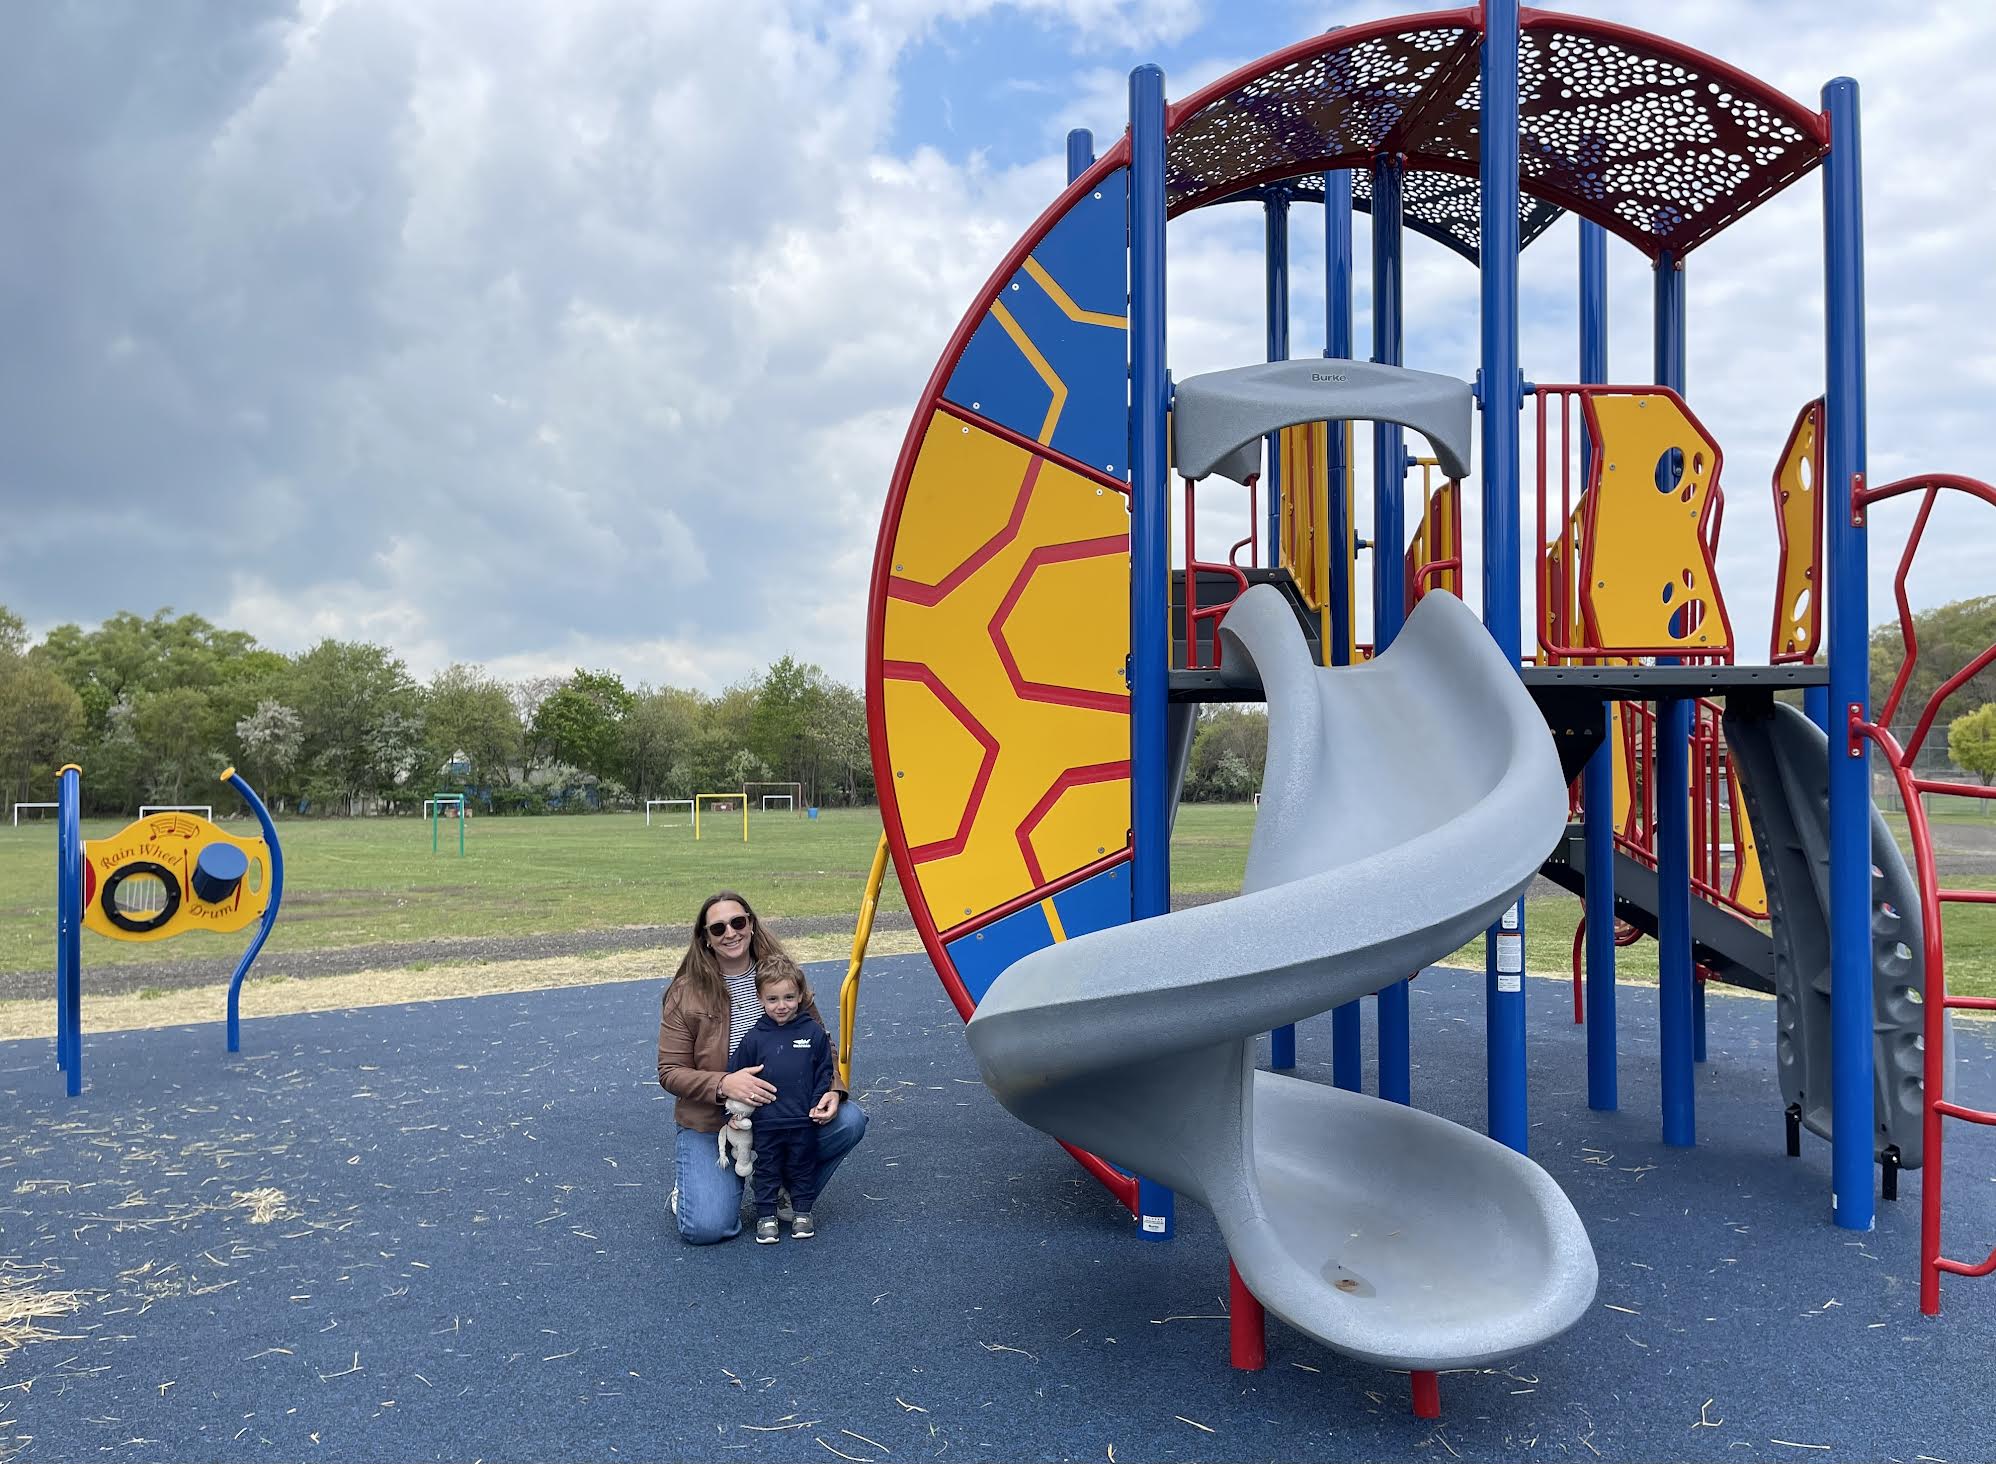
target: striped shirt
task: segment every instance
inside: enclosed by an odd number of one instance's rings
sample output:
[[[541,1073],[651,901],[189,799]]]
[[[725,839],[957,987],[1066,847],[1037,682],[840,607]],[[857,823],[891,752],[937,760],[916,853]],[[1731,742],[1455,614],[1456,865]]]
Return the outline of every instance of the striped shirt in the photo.
[[[743,973],[725,976],[730,1000],[730,1017],[729,1048],[730,1058],[744,1035],[763,1014],[756,992],[756,965],[752,963]]]

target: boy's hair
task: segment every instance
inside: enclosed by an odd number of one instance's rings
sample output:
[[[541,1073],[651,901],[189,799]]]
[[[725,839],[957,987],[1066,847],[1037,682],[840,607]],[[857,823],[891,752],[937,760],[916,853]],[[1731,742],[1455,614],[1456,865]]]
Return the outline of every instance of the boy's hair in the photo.
[[[767,986],[783,980],[794,981],[798,987],[800,1008],[812,1002],[811,992],[803,971],[785,956],[778,953],[757,964],[755,986],[759,996]]]

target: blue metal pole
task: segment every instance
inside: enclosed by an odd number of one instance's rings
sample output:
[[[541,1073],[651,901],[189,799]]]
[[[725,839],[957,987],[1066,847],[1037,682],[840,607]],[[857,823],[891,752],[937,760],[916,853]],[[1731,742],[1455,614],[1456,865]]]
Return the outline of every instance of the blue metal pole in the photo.
[[[1289,198],[1287,190],[1278,185],[1268,189],[1264,201],[1265,229],[1265,300],[1267,361],[1275,362],[1289,359]],[[1279,434],[1271,434],[1266,440],[1264,482],[1266,507],[1266,563],[1272,567],[1280,565],[1281,500],[1284,489],[1281,473]],[[1294,1024],[1285,1024],[1270,1032],[1271,1068],[1278,1070],[1294,1069],[1296,1062],[1296,1036]]]
[[[1656,759],[1660,1075],[1663,1142],[1684,1148],[1695,1144],[1695,1007],[1691,938],[1689,756],[1692,702],[1679,696],[1658,701]],[[1682,394],[1686,391],[1686,311],[1685,278],[1681,261],[1668,250],[1659,257],[1654,270],[1654,380]]]
[[[1603,706],[1604,739],[1583,770],[1583,800],[1585,843],[1587,1081],[1589,1109],[1614,1112],[1618,1107],[1614,861],[1614,739],[1617,727],[1612,703]],[[1580,380],[1598,385],[1608,380],[1606,231],[1600,225],[1583,220],[1579,227]],[[1582,482],[1591,481],[1590,443],[1582,436]]]
[[[1274,362],[1289,359],[1289,197],[1286,189],[1277,184],[1266,191],[1264,211],[1265,306],[1267,361]],[[1282,485],[1278,434],[1270,434],[1266,441],[1266,466],[1263,478],[1266,503],[1266,562],[1271,568],[1280,564],[1280,524]]]
[[[1386,651],[1404,620],[1404,503],[1405,457],[1403,431],[1397,424],[1374,423],[1373,621],[1375,654]],[[1404,160],[1396,154],[1382,154],[1375,160],[1372,186],[1373,360],[1390,365],[1403,364],[1402,223]],[[1411,1102],[1410,1012],[1408,983],[1401,980],[1377,994],[1379,1097],[1401,1103]]]
[[[1867,467],[1863,228],[1859,91],[1853,79],[1837,78],[1821,94],[1830,126],[1830,149],[1824,168],[1826,315],[1825,511],[1829,568],[1829,712],[1830,910],[1834,1217],[1839,1227],[1866,1231],[1873,1226],[1873,1087],[1870,847],[1870,779],[1867,742],[1848,737],[1849,720],[1869,718],[1867,529],[1852,513],[1850,498]]]
[[[1812,686],[1804,688],[1803,704],[1805,715],[1827,734],[1830,728],[1829,717],[1829,688],[1825,686]]]
[[[81,1092],[80,949],[83,891],[83,852],[80,831],[80,768],[72,764],[62,768],[58,776],[58,869],[57,954],[57,1064],[64,1073],[66,1096],[75,1097]]]
[[[221,775],[221,781],[230,786],[247,804],[258,822],[271,858],[268,902],[256,932],[237,965],[230,981],[227,1004],[227,1050],[232,1053],[239,1052],[239,999],[241,986],[275,923],[281,903],[284,883],[284,862],[276,828],[266,807],[248,783],[231,767]],[[460,804],[460,823],[463,817],[463,808]]]
[[[1095,161],[1091,130],[1077,127],[1069,132],[1066,139],[1067,181],[1072,185]]]
[[[1350,665],[1352,644],[1350,526],[1346,498],[1347,463],[1344,423],[1327,424],[1327,525],[1331,634],[1330,665]],[[1326,358],[1351,359],[1353,346],[1352,315],[1353,254],[1351,185],[1348,170],[1329,170],[1325,176]],[[1353,1000],[1332,1011],[1332,1075],[1334,1086],[1360,1092],[1363,1082],[1361,1003]]]
[[[1480,367],[1484,545],[1483,602],[1485,625],[1511,664],[1518,664],[1521,646],[1520,451],[1519,434],[1522,394],[1518,339],[1519,167],[1519,20],[1517,0],[1486,0],[1480,53],[1479,176],[1482,202],[1480,232],[1481,336]],[[1523,985],[1524,906],[1521,900],[1486,937],[1486,1092],[1490,1136],[1524,1154],[1529,1144],[1526,1075],[1526,1009]]]
[[[1131,150],[1129,219],[1131,408],[1130,653],[1133,920],[1165,915],[1170,907],[1170,812],[1165,803],[1170,780],[1167,764],[1169,545],[1169,470],[1166,435],[1169,383],[1166,361],[1166,111],[1163,72],[1148,63],[1132,71],[1129,90]],[[1169,1240],[1174,1228],[1172,1192],[1139,1177],[1139,1234],[1149,1240]]]

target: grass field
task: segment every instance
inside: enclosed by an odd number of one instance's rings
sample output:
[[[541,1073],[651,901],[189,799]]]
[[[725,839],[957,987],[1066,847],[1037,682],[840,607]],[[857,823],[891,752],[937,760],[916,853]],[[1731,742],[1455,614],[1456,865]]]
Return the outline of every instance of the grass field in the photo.
[[[698,844],[687,827],[646,827],[640,815],[472,819],[465,856],[431,852],[429,825],[412,820],[299,820],[282,824],[288,887],[270,950],[336,949],[393,941],[574,932],[688,923],[706,894],[719,887],[741,888],[771,917],[840,916],[855,911],[880,825],[873,810],[826,810],[817,821],[777,812],[752,815],[749,844],[724,818],[705,822]],[[53,969],[53,826],[0,829],[0,970]],[[1184,894],[1223,894],[1239,888],[1254,814],[1248,806],[1199,804],[1180,809],[1174,841],[1173,889]],[[1954,906],[1947,912],[1951,990],[1996,995],[1996,908]],[[130,945],[86,935],[85,966],[232,957],[244,939],[193,933],[169,942]],[[1580,903],[1564,896],[1531,900],[1527,920],[1527,967],[1536,973],[1565,974]],[[1647,942],[1619,952],[1618,972],[1626,978],[1655,980],[1655,947]],[[880,907],[887,912],[906,910],[891,876]],[[108,837],[117,824],[87,824],[86,837]],[[1481,964],[1480,947],[1466,947],[1457,963]]]

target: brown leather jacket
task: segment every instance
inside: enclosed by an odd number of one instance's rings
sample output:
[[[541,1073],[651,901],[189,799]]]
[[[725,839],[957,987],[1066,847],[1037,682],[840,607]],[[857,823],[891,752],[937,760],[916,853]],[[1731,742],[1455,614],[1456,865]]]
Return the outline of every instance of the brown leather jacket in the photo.
[[[675,1097],[675,1123],[703,1133],[719,1133],[723,1119],[719,1088],[729,1063],[730,1006],[724,999],[717,1012],[694,996],[691,986],[675,980],[668,982],[662,1002],[658,1047],[658,1079],[661,1086]],[[813,998],[803,1010],[825,1027]],[[836,1037],[831,1040],[831,1057],[836,1066],[838,1052]],[[847,1096],[843,1088],[835,1088],[843,1099]]]

